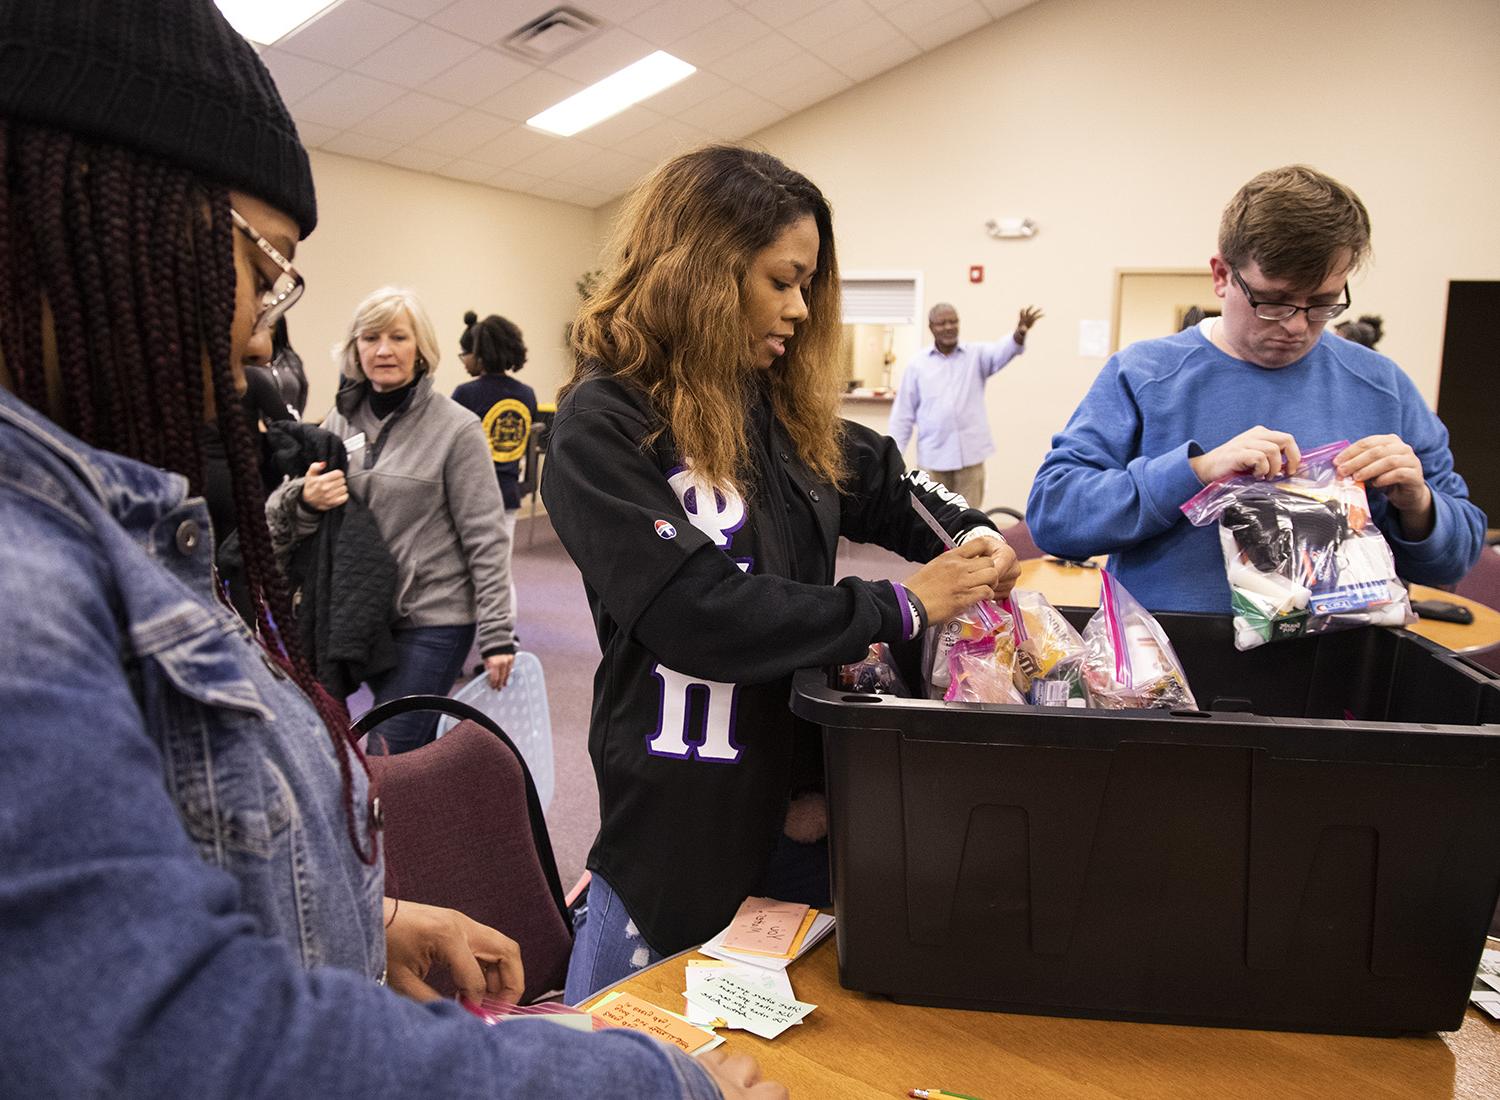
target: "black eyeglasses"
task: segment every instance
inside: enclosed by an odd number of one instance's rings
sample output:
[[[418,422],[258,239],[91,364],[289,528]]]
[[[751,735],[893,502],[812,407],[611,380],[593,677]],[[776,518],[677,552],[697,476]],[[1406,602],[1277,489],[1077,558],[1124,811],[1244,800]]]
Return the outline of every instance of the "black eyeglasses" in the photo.
[[[1309,322],[1324,323],[1340,315],[1348,309],[1352,303],[1347,281],[1343,287],[1344,300],[1340,303],[1302,306],[1285,303],[1256,300],[1253,293],[1235,268],[1231,265],[1230,269],[1236,283],[1244,294],[1258,319],[1269,321],[1286,321],[1300,312],[1306,313]]]
[[[305,287],[304,279],[270,242],[250,225],[237,211],[231,208],[230,212],[234,225],[250,239],[281,271],[272,286],[262,296],[262,308],[255,325],[255,331],[269,331],[275,328],[278,321],[301,297]]]

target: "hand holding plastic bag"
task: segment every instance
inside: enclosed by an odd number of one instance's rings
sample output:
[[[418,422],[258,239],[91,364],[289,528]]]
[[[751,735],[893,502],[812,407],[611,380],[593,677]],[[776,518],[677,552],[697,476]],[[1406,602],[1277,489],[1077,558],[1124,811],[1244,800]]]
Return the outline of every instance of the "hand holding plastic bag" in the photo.
[[[1389,546],[1372,521],[1363,483],[1337,475],[1333,459],[1349,445],[1344,440],[1304,453],[1296,473],[1268,479],[1236,474],[1214,481],[1181,508],[1197,527],[1218,521],[1235,622],[1237,649],[1248,650],[1270,641],[1369,624],[1398,626],[1414,621],[1406,591],[1397,577]]]
[[[1103,709],[1149,708],[1198,709],[1175,651],[1158,621],[1123,588],[1107,570],[1101,570],[1100,607],[1081,632],[1085,650],[1083,674],[1093,705]]]

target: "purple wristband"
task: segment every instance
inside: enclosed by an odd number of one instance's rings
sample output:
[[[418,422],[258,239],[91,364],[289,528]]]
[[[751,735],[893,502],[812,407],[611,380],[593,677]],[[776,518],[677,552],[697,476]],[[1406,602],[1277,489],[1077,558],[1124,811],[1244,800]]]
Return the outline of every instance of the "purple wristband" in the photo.
[[[901,583],[894,581],[889,581],[895,592],[901,611],[903,628],[902,635],[903,640],[909,640],[915,636],[916,630],[916,623],[912,611],[912,605],[907,589]]]

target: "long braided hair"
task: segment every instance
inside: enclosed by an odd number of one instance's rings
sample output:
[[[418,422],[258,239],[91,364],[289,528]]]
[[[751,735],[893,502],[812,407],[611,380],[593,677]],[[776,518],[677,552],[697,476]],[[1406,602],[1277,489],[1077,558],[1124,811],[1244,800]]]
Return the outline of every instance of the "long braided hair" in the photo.
[[[236,299],[234,244],[227,189],[207,185],[191,173],[141,153],[0,117],[0,356],[18,395],[88,443],[185,476],[192,493],[201,492],[204,476],[201,442],[205,401],[203,359],[207,359],[218,428],[227,455],[246,576],[260,644],[309,697],[328,731],[340,771],[348,836],[362,861],[373,865],[378,850],[374,830],[365,851],[355,825],[348,711],[321,687],[299,647],[288,588],[274,561],[254,440],[240,406],[231,364],[231,331]],[[50,311],[59,373],[50,380],[43,367],[44,309]]]

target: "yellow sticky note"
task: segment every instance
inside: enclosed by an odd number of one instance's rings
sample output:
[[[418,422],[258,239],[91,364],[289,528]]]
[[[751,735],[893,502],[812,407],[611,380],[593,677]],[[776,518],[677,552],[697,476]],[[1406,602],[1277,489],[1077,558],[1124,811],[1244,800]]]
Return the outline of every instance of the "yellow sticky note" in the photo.
[[[588,1011],[601,1027],[622,1027],[643,1032],[691,1054],[708,1044],[716,1042],[718,1037],[709,1031],[691,1024],[678,1015],[654,1005],[630,993],[616,992],[602,999]]]

